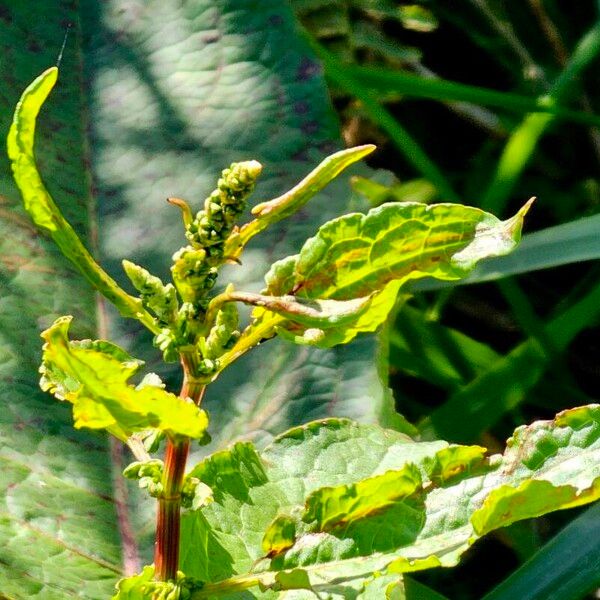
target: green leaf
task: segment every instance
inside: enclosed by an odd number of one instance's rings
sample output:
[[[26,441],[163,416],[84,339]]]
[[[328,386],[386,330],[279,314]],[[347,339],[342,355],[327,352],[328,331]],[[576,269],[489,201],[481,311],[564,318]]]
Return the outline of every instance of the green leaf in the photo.
[[[7,140],[8,153],[15,180],[23,196],[25,207],[36,225],[48,231],[65,256],[73,263],[93,286],[118,308],[122,315],[138,319],[155,334],[159,331],[152,318],[142,306],[140,301],[124,292],[110,276],[96,263],[71,226],[65,219],[45,187],[37,170],[34,157],[34,137],[37,117],[42,105],[55,85],[58,75],[58,67],[52,67],[44,72],[27,87],[17,105]]]
[[[424,434],[438,436],[455,441],[466,442],[475,440],[479,435],[497,422],[503,414],[518,406],[525,398],[527,393],[542,377],[550,365],[553,354],[537,339],[532,337],[519,344],[508,353],[493,362],[473,380],[453,393],[445,403],[432,411],[421,425],[421,429]],[[543,330],[543,335],[552,340],[554,353],[563,353],[576,335],[587,326],[600,313],[600,285],[596,285],[582,298],[562,313],[550,320]]]
[[[354,318],[354,323],[347,323],[330,332],[315,331],[314,327],[326,329],[313,322],[308,330],[298,331],[282,326],[278,319],[262,313],[245,332],[230,352],[222,358],[221,367],[225,367],[249,348],[272,334],[276,326],[282,336],[296,343],[327,347],[350,341],[360,332],[373,331],[384,321],[393,307],[400,286],[410,280],[430,276],[447,280],[457,279],[468,274],[479,260],[510,252],[518,243],[524,217],[530,205],[530,200],[513,218],[503,222],[478,209],[451,204],[427,205],[415,203],[390,203],[371,210],[366,216],[355,212],[324,224],[315,236],[306,242],[298,255],[276,261],[266,276],[266,293],[275,297],[292,293],[298,298],[323,299],[332,298],[338,301],[348,301],[373,295],[369,305]]]
[[[520,237],[523,219],[530,205],[531,200],[512,218],[503,222],[479,209],[450,204],[426,205],[415,203],[392,203],[373,209],[367,215],[357,214],[346,215],[323,225],[315,236],[306,242],[295,262],[291,288],[296,294],[311,298],[323,297],[341,300],[364,296],[380,289],[389,281],[396,280],[406,281],[428,276],[449,280],[462,278],[482,259],[508,253],[515,247]],[[271,285],[279,285],[278,279],[268,276]]]
[[[2,596],[15,600],[38,598],[62,600],[78,597],[94,600],[105,600],[113,594],[115,581],[122,575],[122,548],[119,533],[110,452],[107,437],[96,432],[73,429],[69,406],[55,401],[39,389],[40,332],[66,311],[77,316],[76,333],[79,338],[94,337],[96,296],[90,286],[62,255],[55,243],[33,225],[14,180],[6,152],[0,152],[0,384],[2,407],[0,414],[0,588]],[[48,178],[48,189],[60,202],[66,218],[85,240],[93,229],[89,217],[93,207],[90,194],[89,168],[84,150],[84,123],[81,110],[83,84],[79,53],[70,45],[80,36],[79,17],[75,6],[58,6],[43,2],[36,4],[34,20],[29,6],[19,2],[7,4],[0,20],[0,35],[8,47],[0,71],[2,82],[0,130],[7,134],[19,95],[36,76],[56,61],[57,43],[64,35],[63,19],[73,24],[69,46],[63,57],[61,82],[44,108],[36,132],[36,156]]]
[[[123,351],[105,343],[99,342],[85,345],[69,342],[68,331],[72,317],[61,317],[41,335],[46,341],[43,352],[42,383],[43,390],[50,391],[60,400],[67,400],[73,404],[74,426],[106,430],[125,442],[133,433],[156,428],[172,436],[179,435],[200,438],[207,429],[208,421],[206,413],[193,404],[149,383],[138,388],[127,384],[127,380],[137,371],[140,365],[137,361],[122,362]]]
[[[350,165],[363,158],[375,150],[375,145],[369,144],[336,152],[325,159],[301,181],[286,193],[272,200],[260,203],[253,207],[252,212],[256,219],[242,226],[239,232],[239,238],[234,238],[231,247],[226,247],[225,252],[226,256],[236,256],[241,248],[254,236],[269,226],[281,220],[290,216],[299,210],[313,197]]]
[[[331,488],[319,488],[306,499],[303,521],[314,522],[319,531],[327,531],[369,516],[389,508],[403,501],[417,491],[421,487],[422,482],[419,470],[413,464],[409,464],[397,471],[389,471],[380,475],[359,481],[355,484],[339,486]]]
[[[303,571],[314,591],[343,598],[375,572],[385,575],[456,564],[465,550],[484,533],[524,518],[593,501],[600,496],[600,405],[592,405],[562,412],[552,421],[541,421],[516,430],[503,455],[486,456],[482,447],[455,446],[442,442],[416,442],[396,432],[335,419],[311,423],[283,434],[259,456],[249,444],[239,444],[204,460],[192,472],[210,487],[224,473],[214,504],[183,519],[183,568],[187,574],[209,581],[197,598],[220,596],[242,583],[273,587],[274,574]],[[271,597],[254,592],[257,597]]]
[[[339,344],[344,344],[354,339],[358,333],[375,332],[385,320],[396,304],[401,281],[391,281],[382,290],[371,295],[368,302],[356,317],[341,326],[336,326],[325,329],[315,329],[311,328],[299,331],[285,323],[277,325],[275,329],[276,333],[282,337],[297,344],[313,345],[322,348],[329,348]],[[338,301],[325,300],[320,302],[340,302],[344,303],[360,301],[361,299],[354,300]]]

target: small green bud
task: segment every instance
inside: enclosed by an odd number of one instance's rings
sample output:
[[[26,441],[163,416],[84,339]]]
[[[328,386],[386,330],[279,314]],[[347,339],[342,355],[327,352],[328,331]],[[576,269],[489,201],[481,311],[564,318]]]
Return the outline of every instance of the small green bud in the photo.
[[[206,250],[202,249],[196,249],[190,246],[187,246],[179,250],[173,257],[174,263],[171,269],[173,280],[182,299],[186,302],[194,304],[203,303],[206,298],[206,292],[212,288],[217,274],[215,269],[208,263]]]
[[[198,367],[198,374],[206,376],[211,375],[216,372],[217,372],[219,367],[218,360],[213,360],[206,358],[199,362]]]
[[[212,489],[195,477],[186,476],[182,488],[181,495],[182,507],[197,510],[213,501],[213,496]]]
[[[162,493],[163,489],[162,482],[164,465],[162,460],[154,459],[143,462],[133,462],[124,469],[123,476],[129,479],[137,479],[140,489],[147,489],[149,493],[152,497],[159,497]]]
[[[239,321],[239,315],[237,307],[234,302],[226,302],[218,312],[216,317],[215,324],[206,339],[205,348],[205,357],[210,358],[216,358],[221,355],[228,346],[232,345],[232,338],[234,338],[233,343],[235,343],[235,339],[240,335],[237,329]]]
[[[164,329],[154,337],[153,342],[154,347],[158,348],[163,354],[163,360],[170,363],[179,361],[178,345],[173,333],[170,329]]]
[[[178,305],[176,291],[172,284],[165,285],[159,278],[151,274],[143,268],[127,260],[123,260],[122,265],[127,275],[136,289],[140,292],[143,306],[152,311],[156,316],[160,324],[169,324],[173,322],[177,313]]]

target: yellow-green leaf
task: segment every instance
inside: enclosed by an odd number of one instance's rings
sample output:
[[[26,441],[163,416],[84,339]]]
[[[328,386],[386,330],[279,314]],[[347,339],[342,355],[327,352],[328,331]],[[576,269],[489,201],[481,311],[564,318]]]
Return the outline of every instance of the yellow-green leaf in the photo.
[[[61,317],[48,329],[42,333],[44,341],[41,387],[61,400],[72,402],[75,428],[86,427],[94,429],[105,429],[124,441],[133,433],[153,429],[161,430],[172,436],[181,435],[198,438],[204,434],[208,424],[207,414],[190,401],[185,400],[154,385],[147,385],[137,388],[126,382],[139,368],[140,364],[119,348],[106,342],[98,341],[87,344],[72,342],[68,339],[68,330],[72,317]]]
[[[391,471],[347,485],[320,488],[307,498],[303,520],[307,522],[314,521],[318,531],[326,531],[336,527],[348,525],[353,521],[365,518],[388,508],[421,489],[422,480],[418,468],[410,463],[399,470]]]
[[[55,85],[58,75],[58,67],[53,67],[48,69],[39,76],[26,88],[17,104],[7,140],[7,149],[15,181],[21,192],[26,209],[37,226],[47,231],[63,253],[80,271],[93,286],[118,308],[123,316],[136,318],[154,333],[158,333],[159,329],[151,316],[144,308],[140,300],[126,293],[96,262],[62,214],[47,190],[37,169],[34,156],[34,142],[37,117],[42,106]]]
[[[369,306],[340,326],[327,328],[313,324],[300,328],[295,321],[282,322],[274,317],[272,327],[268,329],[268,316],[262,315],[244,333],[222,364],[227,364],[258,339],[255,334],[259,326],[263,338],[276,332],[283,338],[298,344],[328,347],[348,342],[361,332],[373,332],[385,319],[394,306],[400,288],[409,280],[430,277],[447,280],[464,278],[482,259],[509,253],[519,242],[524,217],[531,204],[531,200],[512,218],[504,222],[480,209],[453,204],[387,203],[370,211],[366,215],[355,213],[332,220],[321,227],[315,236],[306,241],[299,254],[275,262],[265,277],[267,295],[282,296],[294,295],[298,302],[302,298],[343,301],[370,297]]]
[[[270,225],[279,221],[291,215],[296,212],[346,168],[375,150],[375,145],[368,144],[339,151],[327,157],[299,183],[286,193],[272,200],[258,204],[252,210],[252,214],[256,216],[255,220],[244,225],[239,231],[239,235],[232,238],[225,250],[225,254],[231,257],[239,255],[242,248],[250,239]]]
[[[407,281],[428,276],[446,280],[455,280],[466,276],[479,260],[505,254],[515,248],[520,238],[523,219],[530,205],[531,200],[511,219],[502,221],[480,209],[452,204],[389,203],[373,209],[366,215],[355,213],[332,220],[321,227],[316,236],[307,240],[295,262],[292,288],[295,294],[312,298],[330,298],[342,300],[368,295],[393,280]],[[271,276],[270,286],[277,283]]]

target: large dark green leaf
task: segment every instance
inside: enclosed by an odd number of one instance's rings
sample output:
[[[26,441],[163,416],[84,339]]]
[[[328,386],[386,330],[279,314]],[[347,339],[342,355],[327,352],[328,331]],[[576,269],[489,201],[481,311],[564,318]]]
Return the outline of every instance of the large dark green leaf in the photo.
[[[185,242],[178,213],[163,200],[168,196],[182,196],[197,207],[212,188],[221,169],[234,160],[258,158],[264,165],[264,176],[256,191],[256,203],[283,193],[314,167],[323,156],[342,146],[317,62],[298,35],[288,6],[273,0],[215,2],[199,0],[138,3],[131,0],[112,0],[102,3],[84,0],[78,13],[69,2],[36,5],[35,20],[24,3],[11,3],[0,15],[4,57],[1,69],[2,135],[7,135],[10,114],[26,84],[55,62],[66,21],[74,23],[57,86],[39,118],[36,146],[37,162],[49,192],[82,239],[94,239],[98,231],[106,269],[125,286],[119,261],[126,256],[164,277],[171,253]],[[73,431],[67,408],[37,391],[41,341],[37,334],[63,313],[74,314],[78,337],[95,337],[95,303],[92,292],[50,242],[33,227],[11,179],[6,158],[2,155],[1,188],[2,265],[0,299],[2,350],[2,458],[6,461],[0,559],[0,590],[10,598],[106,598],[121,567],[108,452],[103,438]],[[248,434],[267,440],[288,425],[333,412],[373,422],[391,419],[391,399],[378,378],[375,340],[366,338],[347,348],[328,352],[266,343],[210,389],[206,400],[216,444]],[[267,237],[252,239],[244,258],[245,270],[233,266],[226,275],[252,291],[260,291],[262,275],[273,260],[297,251],[316,225],[343,212],[348,192],[346,181],[339,181],[311,201],[290,223],[277,225]],[[110,329],[129,348],[143,344],[113,322]],[[98,227],[90,216],[97,206],[102,216]],[[84,536],[79,525],[86,518]]]
[[[254,195],[253,205],[284,193],[315,167],[323,155],[341,146],[318,66],[309,48],[300,40],[290,11],[278,1],[226,2],[217,8],[209,1],[150,3],[134,7],[128,2],[114,0],[98,22],[90,5],[84,22],[91,40],[86,62],[91,78],[91,105],[94,115],[92,156],[102,212],[103,254],[118,273],[120,260],[126,256],[167,280],[168,258],[184,241],[179,214],[163,200],[168,196],[185,197],[196,209],[215,184],[217,174],[233,160],[257,159],[265,166]],[[374,340],[366,339],[348,348],[325,353],[272,342],[261,345],[209,388],[204,403],[211,417],[213,439],[218,443],[251,434],[267,439],[292,423],[332,413],[378,422],[392,407],[386,391],[380,385],[373,358],[376,350]],[[237,289],[260,292],[263,275],[272,261],[295,252],[320,223],[344,212],[349,192],[347,182],[339,180],[320,193],[291,218],[250,241],[243,257],[244,267],[229,266],[221,277],[233,279]]]

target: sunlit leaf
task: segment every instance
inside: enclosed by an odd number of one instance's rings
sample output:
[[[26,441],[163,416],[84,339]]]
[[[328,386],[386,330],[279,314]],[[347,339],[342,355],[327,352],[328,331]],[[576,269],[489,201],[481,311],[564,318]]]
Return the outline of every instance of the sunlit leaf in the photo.
[[[330,299],[345,301],[374,296],[368,308],[350,325],[320,334],[312,327],[306,331],[286,327],[273,317],[270,329],[264,315],[248,328],[224,361],[224,366],[262,339],[271,336],[276,325],[282,336],[296,343],[327,347],[350,341],[360,332],[374,331],[386,318],[393,307],[400,286],[408,281],[428,277],[446,280],[455,280],[466,276],[480,260],[510,252],[519,242],[524,217],[531,205],[530,201],[512,218],[504,222],[478,209],[452,204],[427,205],[416,203],[387,203],[364,214],[355,213],[332,220],[321,227],[315,236],[306,241],[298,255],[287,257],[274,263],[266,276],[266,293],[275,296],[294,294],[297,298]]]
[[[479,209],[448,204],[433,205],[429,206],[417,203],[390,203],[369,211],[368,215],[354,214],[343,216],[322,226],[316,236],[306,242],[297,258],[294,267],[293,292],[308,297],[330,297],[336,299],[345,299],[367,295],[393,280],[399,279],[403,281],[429,276],[449,280],[459,279],[467,274],[479,260],[508,253],[515,247],[520,237],[523,219],[531,203],[528,203],[513,218],[503,222]]]
[[[62,317],[42,334],[46,342],[43,353],[42,382],[43,389],[50,391],[58,398],[72,403],[75,428],[86,427],[94,429],[105,429],[124,441],[133,433],[150,429],[159,429],[171,435],[184,435],[195,438],[201,437],[208,426],[207,414],[193,404],[166,391],[161,387],[148,384],[137,388],[127,383],[128,379],[139,369],[139,362],[131,360],[124,352],[113,345],[100,342],[85,344],[70,342],[67,334],[72,317]],[[124,355],[128,360],[123,363]]]
[[[127,294],[95,261],[65,218],[46,189],[37,170],[34,155],[34,139],[37,117],[42,106],[55,85],[58,75],[58,67],[52,67],[43,73],[32,82],[23,93],[17,105],[7,140],[8,152],[15,180],[22,194],[25,206],[36,225],[48,231],[65,256],[73,262],[90,283],[118,308],[123,316],[137,318],[152,331],[157,332],[158,330],[151,317],[142,306],[141,301]]]
[[[236,256],[244,245],[254,236],[259,233],[270,225],[290,216],[299,210],[314,196],[346,168],[375,150],[375,145],[369,144],[339,151],[327,157],[299,183],[286,193],[272,200],[260,203],[253,207],[252,212],[256,219],[242,226],[237,237],[233,237],[225,251],[226,256]]]
[[[433,567],[455,565],[468,547],[486,532],[521,519],[593,501],[600,496],[600,406],[592,405],[562,412],[552,421],[541,421],[516,430],[503,455],[486,456],[484,448],[450,445],[445,442],[416,442],[396,432],[336,419],[315,422],[283,434],[259,456],[248,444],[241,444],[206,459],[193,472],[211,487],[219,479],[220,488],[213,504],[198,513],[185,516],[183,546],[188,549],[183,560],[185,572],[209,581],[205,591],[218,597],[245,580],[275,588],[274,574],[303,572],[303,586],[307,579],[314,591],[332,594],[333,599],[348,597],[349,590],[367,582],[373,572],[390,575]]]

